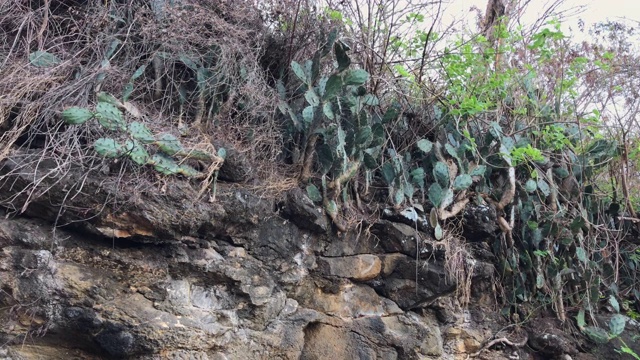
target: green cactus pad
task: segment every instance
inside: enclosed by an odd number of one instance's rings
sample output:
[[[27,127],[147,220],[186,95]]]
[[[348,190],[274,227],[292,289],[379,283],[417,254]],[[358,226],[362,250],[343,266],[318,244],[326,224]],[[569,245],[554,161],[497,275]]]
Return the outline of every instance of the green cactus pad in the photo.
[[[211,161],[213,157],[209,154],[201,150],[197,150],[195,149],[193,150],[189,150],[183,154],[179,154],[189,159],[204,161]]]
[[[104,102],[99,102],[96,107],[96,116],[100,124],[106,128],[110,130],[115,130],[119,129],[126,130],[126,124],[122,112],[114,105]]]
[[[125,149],[122,145],[111,138],[101,138],[96,140],[94,144],[94,148],[96,152],[102,156],[109,158],[115,158],[120,156],[124,153]]]
[[[199,177],[203,174],[194,168],[188,165],[184,164],[183,164],[179,166],[178,165],[178,169],[177,173],[182,175],[186,177],[195,178]]]
[[[150,144],[155,142],[155,138],[147,126],[142,123],[138,122],[132,122],[129,126],[129,133],[131,137],[140,142],[144,144]]]
[[[448,187],[450,182],[449,171],[448,166],[443,162],[437,162],[435,166],[434,165],[433,173],[434,177],[439,185],[444,188]]]
[[[456,177],[453,183],[453,186],[454,190],[465,190],[469,188],[472,185],[473,181],[471,176],[467,174],[463,174]]]
[[[163,134],[157,142],[156,140],[156,144],[160,149],[162,151],[169,155],[173,155],[184,152],[184,148],[178,139],[174,136],[170,134]]]
[[[87,121],[94,117],[94,113],[88,109],[77,107],[72,107],[63,111],[61,115],[63,119],[67,124],[76,125],[82,124]]]
[[[160,154],[155,154],[148,160],[147,164],[154,166],[155,170],[162,174],[167,175],[174,175],[180,173],[180,167],[174,160]]]
[[[149,159],[149,155],[145,148],[138,141],[134,140],[127,140],[125,147],[127,154],[131,159],[133,161],[137,164],[141,166],[147,164]]]

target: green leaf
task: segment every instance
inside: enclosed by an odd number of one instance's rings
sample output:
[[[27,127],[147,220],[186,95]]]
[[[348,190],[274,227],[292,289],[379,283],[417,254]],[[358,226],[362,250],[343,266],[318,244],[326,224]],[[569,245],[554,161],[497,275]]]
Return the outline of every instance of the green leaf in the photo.
[[[433,146],[433,143],[430,141],[426,139],[422,139],[418,141],[417,141],[416,145],[424,154],[428,153],[432,150]]]
[[[139,141],[144,144],[150,144],[156,141],[151,131],[147,127],[147,126],[140,122],[136,122],[129,123],[129,133],[134,139]]]
[[[443,188],[447,188],[449,185],[450,180],[448,167],[444,162],[438,161],[434,167],[433,172],[434,177],[439,185]]]
[[[435,225],[434,231],[434,235],[435,239],[439,241],[443,239],[444,236],[442,227],[441,227],[439,223]]]
[[[344,79],[344,85],[364,85],[367,81],[369,77],[369,73],[362,69],[356,69],[354,70],[350,70],[345,74]]]
[[[413,182],[420,186],[424,186],[425,172],[423,168],[414,168],[410,173],[411,178]]]
[[[185,158],[203,161],[210,161],[212,160],[212,156],[208,153],[204,151],[196,149],[192,149],[179,154]]]
[[[113,139],[111,138],[98,138],[94,143],[94,148],[96,152],[102,156],[109,158],[115,158],[121,156],[124,152],[124,147]]]
[[[125,102],[128,100],[134,89],[133,83],[130,82],[126,84],[123,90],[122,98]]]
[[[620,335],[624,331],[626,322],[626,320],[625,316],[620,314],[616,314],[610,319],[609,326],[610,330],[610,334],[612,337],[616,337]]]
[[[217,156],[223,159],[223,160],[226,159],[227,152],[225,148],[221,147],[219,148],[218,148],[216,152],[217,152]]]
[[[325,211],[332,217],[334,217],[338,215],[338,207],[335,201],[334,200],[330,200],[325,203]]]
[[[131,78],[131,81],[133,81],[137,79],[139,77],[144,74],[146,67],[146,65],[142,65],[134,72]]]
[[[308,184],[306,188],[307,193],[310,199],[314,202],[318,203],[322,201],[322,196],[319,190],[315,185],[312,184]]]
[[[463,174],[458,176],[457,176],[454,181],[453,186],[454,190],[465,190],[469,188],[472,185],[473,181],[471,176],[467,174]]]
[[[415,189],[413,185],[409,182],[403,182],[403,186],[402,187],[404,194],[408,199],[412,199],[415,192]]]
[[[586,264],[588,261],[587,255],[585,249],[581,247],[577,247],[576,250],[576,256],[578,259],[580,261]]]
[[[276,83],[276,89],[278,93],[280,101],[281,100],[282,101],[286,100],[287,96],[287,91],[283,81],[280,79],[278,79]]]
[[[313,88],[309,88],[305,94],[305,98],[308,103],[312,106],[317,107],[320,103],[320,99],[316,93]]]
[[[547,182],[541,179],[540,178],[537,182],[537,186],[538,188],[544,195],[546,197],[550,195],[550,188]]]
[[[326,90],[326,86],[328,81],[328,77],[322,77],[318,82],[317,88],[318,92],[318,95],[323,98],[324,98]]]
[[[309,81],[303,68],[298,62],[292,60],[291,67],[295,75],[304,83],[308,85],[309,85]]]
[[[304,66],[304,71],[308,80],[308,86],[311,87],[315,79],[313,75],[313,60],[309,59],[305,61]]]
[[[200,65],[195,61],[191,58],[189,57],[185,54],[181,54],[178,59],[186,66],[192,70],[197,72],[200,67]]]
[[[330,100],[334,98],[338,94],[341,92],[343,85],[342,77],[337,74],[332,74],[329,78],[326,84],[324,98]]]
[[[172,159],[167,157],[160,154],[155,154],[149,159],[148,164],[153,165],[155,170],[162,174],[167,175],[174,175],[180,173],[180,168],[178,164]]]
[[[460,159],[457,150],[451,144],[447,143],[445,145],[445,149],[450,156],[451,154],[451,156],[459,161],[460,161]]]
[[[396,207],[401,205],[404,200],[405,195],[404,190],[404,186],[400,186],[396,191],[394,197],[394,204]]]
[[[310,105],[306,107],[305,107],[302,113],[302,117],[307,127],[308,127],[312,124],[314,117],[314,106]]]
[[[111,59],[111,58],[115,52],[122,42],[118,39],[114,39],[110,44],[110,45],[105,54],[105,59]]]
[[[434,206],[434,207],[439,208],[442,203],[442,201],[444,198],[444,190],[437,182],[430,185],[428,192],[428,195],[429,199]]]
[[[356,144],[362,148],[366,147],[371,141],[373,139],[371,127],[367,126],[362,126],[364,127],[360,128],[356,136]]]
[[[392,185],[394,180],[396,176],[395,170],[390,162],[386,162],[382,167],[382,174],[385,181],[388,185]]]
[[[475,176],[480,176],[484,177],[484,175],[486,171],[486,166],[484,165],[478,165],[472,170],[470,174],[472,177]]]
[[[96,98],[99,104],[100,103],[107,103],[115,106],[118,107],[122,105],[122,102],[121,102],[111,94],[106,92],[101,91],[97,94]]]
[[[302,125],[298,119],[292,108],[291,108],[286,102],[282,101],[278,103],[278,109],[282,112],[283,116],[288,114],[291,119],[294,126],[298,131],[302,131]]]
[[[372,125],[372,134],[373,138],[371,146],[378,146],[382,145],[385,141],[385,131],[383,125],[379,123],[377,123]]]
[[[334,120],[335,116],[332,109],[332,105],[330,102],[326,102],[323,106],[323,112],[326,117],[331,120]]]
[[[136,140],[127,140],[125,147],[127,154],[132,161],[141,166],[146,164],[149,159],[149,155],[145,148]]]
[[[311,83],[316,82],[314,81],[318,78],[320,71],[320,63],[321,55],[320,51],[316,51],[311,61],[311,67],[309,72],[310,76],[310,79]]]
[[[336,41],[334,44],[334,51],[336,60],[338,64],[338,73],[346,69],[350,66],[351,62],[350,58],[347,54],[349,47],[341,41]]]
[[[432,228],[434,228],[439,225],[437,212],[437,208],[435,207],[433,207],[430,212],[429,217],[429,222]]]
[[[94,114],[93,112],[87,109],[78,107],[71,107],[63,111],[61,115],[63,119],[67,124],[76,125],[82,124],[92,118],[93,118]]]
[[[382,123],[384,124],[393,121],[397,119],[400,112],[399,105],[395,104],[394,104],[388,108],[387,109],[382,119]]]
[[[576,316],[576,319],[578,328],[582,330],[585,326],[586,325],[585,318],[585,310],[581,308]]]
[[[115,105],[109,103],[103,102],[98,102],[96,109],[96,117],[101,125],[109,130],[126,129],[126,125],[123,114]]]
[[[182,145],[178,139],[174,136],[170,134],[164,134],[155,142],[160,150],[169,155],[173,155],[184,152]]]
[[[525,191],[527,191],[529,193],[533,193],[537,188],[537,184],[535,180],[531,179],[529,179],[525,184]]]
[[[553,169],[553,173],[561,179],[563,179],[569,176],[569,172],[566,168],[562,167],[558,167]]]
[[[49,67],[57,65],[61,63],[61,61],[58,57],[53,54],[49,53],[45,51],[34,51],[29,56],[29,60],[32,65],[38,67]]]
[[[322,174],[327,174],[331,169],[333,165],[334,159],[333,154],[330,147],[326,144],[323,144],[318,147],[316,151],[321,168]]]
[[[186,164],[183,164],[178,166],[177,173],[186,177],[195,178],[202,176],[203,174],[192,167]]]
[[[372,170],[378,167],[377,161],[373,158],[374,157],[367,152],[364,152],[364,156],[363,157],[364,163],[367,168]]]
[[[440,208],[444,209],[445,208],[452,204],[454,199],[454,194],[452,189],[448,188],[444,189],[443,196],[440,206]]]
[[[364,97],[364,103],[365,105],[374,106],[378,106],[379,104],[379,100],[376,95],[370,94],[366,94]]]
[[[609,303],[616,312],[619,313],[620,311],[620,307],[619,303],[615,297],[614,295],[610,295],[609,299]]]

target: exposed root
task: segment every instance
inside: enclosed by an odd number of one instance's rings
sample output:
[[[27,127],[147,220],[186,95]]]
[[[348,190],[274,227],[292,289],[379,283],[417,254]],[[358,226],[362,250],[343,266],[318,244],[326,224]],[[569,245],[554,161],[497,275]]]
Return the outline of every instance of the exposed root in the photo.
[[[528,340],[528,337],[525,333],[525,338],[519,342],[511,342],[508,338],[504,337],[499,338],[491,341],[486,344],[478,351],[467,356],[467,359],[479,356],[482,352],[486,350],[499,343],[501,343],[512,347],[517,348],[525,346]]]

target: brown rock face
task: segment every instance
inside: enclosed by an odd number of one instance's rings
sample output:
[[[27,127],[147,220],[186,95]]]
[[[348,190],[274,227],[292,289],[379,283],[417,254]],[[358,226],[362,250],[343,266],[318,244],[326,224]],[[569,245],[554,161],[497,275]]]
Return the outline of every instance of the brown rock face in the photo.
[[[108,179],[82,178],[82,169],[72,169],[64,179],[44,179],[50,189],[46,196],[34,197],[24,213],[31,218],[11,218],[0,213],[0,359],[65,358],[186,359],[450,359],[459,351],[475,351],[483,340],[470,335],[457,338],[465,349],[454,349],[440,330],[452,326],[438,323],[439,317],[455,323],[455,315],[443,318],[440,313],[455,314],[457,310],[433,299],[449,298],[457,284],[447,277],[441,256],[434,256],[434,244],[429,235],[409,226],[387,220],[372,225],[370,233],[332,234],[324,216],[299,190],[288,193],[286,203],[280,206],[243,190],[219,184],[216,204],[196,199],[197,190],[184,180],[172,179],[161,187],[137,191]],[[18,174],[0,185],[0,195],[24,202],[31,179]],[[65,194],[80,180],[86,187],[73,197]],[[17,162],[8,161],[0,165],[0,175],[11,169]],[[55,165],[44,161],[39,171]],[[109,201],[117,201],[118,207],[103,206]],[[415,260],[417,250],[422,260]]]
[[[328,275],[351,279],[357,281],[364,281],[373,279],[379,276],[382,268],[382,262],[378,256],[369,254],[362,255],[348,256],[336,258],[319,258],[318,262],[320,266],[325,266],[325,274]]]

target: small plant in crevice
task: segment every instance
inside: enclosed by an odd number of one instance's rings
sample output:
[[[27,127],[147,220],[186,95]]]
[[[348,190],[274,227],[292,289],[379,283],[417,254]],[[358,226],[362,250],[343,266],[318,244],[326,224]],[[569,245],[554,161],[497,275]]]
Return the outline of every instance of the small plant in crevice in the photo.
[[[212,165],[217,169],[224,160],[224,149],[218,149],[216,153],[211,153],[196,149],[186,149],[175,136],[167,133],[158,135],[154,135],[144,123],[137,121],[127,123],[123,109],[133,115],[137,115],[138,111],[129,103],[120,101],[108,93],[99,93],[95,110],[79,107],[71,107],[64,110],[61,115],[63,120],[69,125],[81,125],[92,119],[97,120],[98,124],[113,134],[113,137],[103,137],[96,140],[93,144],[94,150],[100,155],[107,158],[127,157],[134,163],[140,166],[150,165],[159,173],[165,175],[182,175],[186,177],[199,179],[207,175],[182,162],[187,159],[196,160]]]

